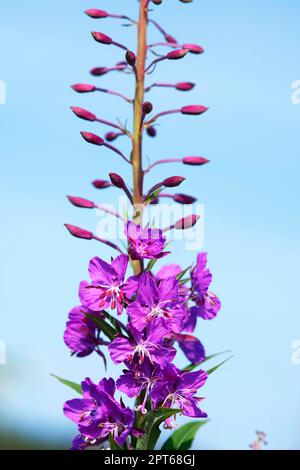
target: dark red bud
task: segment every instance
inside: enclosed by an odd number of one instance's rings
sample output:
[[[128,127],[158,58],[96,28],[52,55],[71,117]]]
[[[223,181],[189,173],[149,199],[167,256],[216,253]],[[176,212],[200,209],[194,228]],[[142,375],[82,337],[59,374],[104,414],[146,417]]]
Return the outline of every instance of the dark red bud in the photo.
[[[188,156],[183,158],[183,163],[189,165],[202,165],[210,162],[209,161],[209,160],[203,157],[193,156]]]
[[[150,203],[151,205],[155,205],[159,204],[159,198],[155,198],[153,199],[152,199]]]
[[[194,1],[192,0],[179,0],[180,2],[185,3],[190,3]]]
[[[72,89],[79,93],[84,93],[93,92],[97,89],[96,88],[94,85],[86,84],[76,84],[71,86]]]
[[[82,208],[94,208],[95,206],[94,202],[91,201],[83,198],[70,196],[67,196],[68,199],[74,206]]]
[[[84,139],[89,143],[96,145],[101,146],[104,144],[104,140],[100,137],[95,134],[88,132],[86,132],[82,131],[81,134]]]
[[[93,237],[93,233],[75,226],[69,224],[65,224],[65,226],[71,235],[77,238],[91,240]]]
[[[94,121],[96,120],[96,116],[92,113],[82,108],[76,107],[71,107],[71,109],[77,117],[89,121]]]
[[[153,126],[149,126],[146,130],[147,134],[151,137],[155,137],[157,134],[156,128]]]
[[[165,38],[166,42],[173,44],[177,44],[177,40],[172,36],[168,34],[164,36],[166,37]]]
[[[208,110],[208,108],[204,106],[200,105],[188,105],[190,106],[185,106],[181,108],[181,113],[187,115],[198,115],[202,114]]]
[[[125,183],[122,177],[119,175],[115,173],[110,173],[109,176],[111,181],[113,185],[121,189],[124,189],[122,188],[126,187]]]
[[[193,214],[183,218],[177,221],[174,226],[175,229],[180,230],[192,228],[197,222],[201,216]]]
[[[110,142],[111,142],[115,140],[118,136],[120,134],[113,132],[108,132],[107,134],[106,132],[105,139]]]
[[[163,0],[152,0],[152,3],[156,5],[160,5],[161,4]]]
[[[190,196],[183,194],[175,194],[173,198],[175,202],[177,202],[181,204],[193,204],[197,199],[191,196]]]
[[[200,46],[195,44],[184,44],[183,46],[184,48],[189,50],[189,52],[195,54],[199,54],[204,53],[204,49]]]
[[[108,45],[112,44],[112,38],[100,32],[91,32],[92,35],[95,40],[96,41],[102,44]]]
[[[136,56],[134,52],[129,50],[126,53],[125,57],[128,64],[133,67],[135,65],[136,61]]]
[[[146,114],[150,114],[152,112],[153,108],[153,106],[151,102],[145,102],[142,107],[143,113]]]
[[[193,89],[195,85],[194,83],[188,82],[180,82],[175,85],[175,86],[177,90],[184,91],[189,91]]]
[[[90,17],[98,19],[99,18],[106,18],[110,15],[105,11],[97,9],[89,9],[84,12]]]
[[[104,189],[111,186],[111,183],[109,181],[103,180],[97,179],[99,180],[94,180],[92,183],[95,188],[98,189]]]
[[[182,58],[190,51],[187,49],[179,49],[177,50],[176,50],[169,52],[166,56],[168,60],[177,60]]]
[[[174,176],[172,177],[167,178],[162,182],[163,186],[168,187],[176,187],[180,185],[186,178],[179,176]]]
[[[108,71],[106,67],[96,67],[90,70],[91,75],[96,76],[101,76],[107,73]]]

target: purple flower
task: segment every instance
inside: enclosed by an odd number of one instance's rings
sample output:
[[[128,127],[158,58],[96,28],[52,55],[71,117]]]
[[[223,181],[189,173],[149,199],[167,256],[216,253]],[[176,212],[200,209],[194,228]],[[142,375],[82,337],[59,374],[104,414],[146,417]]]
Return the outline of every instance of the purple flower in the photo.
[[[177,341],[180,348],[187,358],[192,364],[196,364],[202,362],[206,358],[205,349],[199,339],[194,336],[186,334],[177,334],[173,336],[176,342]]]
[[[174,264],[169,264],[171,265],[166,265],[159,270],[156,275],[156,278],[162,280],[162,279],[166,279],[170,277],[175,277],[179,276],[182,272],[183,271],[180,265]],[[190,289],[184,285],[179,283],[178,294],[179,292],[179,297],[183,300],[188,300],[190,292]]]
[[[94,323],[83,313],[93,313],[82,306],[79,306],[72,309],[69,314],[69,320],[67,323],[64,335],[64,342],[69,347],[72,352],[72,354],[78,357],[84,357],[90,354],[100,345],[105,344],[99,338],[99,332]]]
[[[205,384],[207,377],[207,373],[202,370],[194,372],[182,372],[171,363],[162,370],[162,380],[159,382],[155,382],[151,390],[151,399],[153,408],[156,409],[160,406],[167,408],[179,408],[184,415],[192,417],[206,418],[207,414],[200,409],[198,405],[202,398],[196,396],[197,391]]]
[[[115,338],[109,346],[109,351],[112,359],[115,364],[119,364],[123,362],[132,363],[134,359],[138,361],[141,365],[147,357],[151,364],[157,364],[163,367],[166,364],[172,362],[176,352],[175,348],[162,346],[164,331],[161,327],[161,323],[156,320],[151,323],[146,331],[142,332],[139,331],[129,324],[131,336],[130,338],[125,337],[120,335]]]
[[[142,365],[138,361],[134,361],[130,364],[128,364],[128,369],[124,370],[122,375],[120,377],[116,382],[117,388],[131,398],[138,396],[143,390],[148,389],[152,386],[154,382],[158,377],[160,368],[157,366],[153,366],[149,360],[146,357]]]
[[[142,259],[158,259],[165,256],[170,252],[163,252],[164,247],[167,239],[163,235],[163,231],[159,229],[147,228],[143,229],[141,226],[129,221],[126,225],[125,229],[125,233],[129,243],[129,250],[131,258],[135,260]]]
[[[114,399],[115,383],[113,379],[102,379],[97,386],[88,377],[82,384],[83,398],[74,399],[66,402],[64,406],[64,413],[67,417],[78,425],[78,430],[83,437],[94,442],[101,442],[106,439],[111,435],[118,444],[118,445],[123,446],[127,436],[131,431],[134,420],[134,412],[128,408],[125,408]],[[75,443],[79,445],[79,439]]]
[[[196,308],[191,309],[191,314],[199,316],[206,320],[212,319],[216,316],[219,311],[221,307],[221,303],[217,296],[208,290],[210,285],[212,281],[212,275],[208,269],[206,269],[207,259],[207,253],[199,253],[197,257],[197,263],[195,267],[192,271],[192,297],[196,303]]]
[[[92,284],[88,284],[85,280],[81,282],[79,290],[79,296],[83,305],[91,310],[96,311],[102,310],[109,307],[112,309],[117,308],[117,312],[120,316],[123,310],[124,295],[123,292],[124,280],[128,263],[128,256],[121,254],[113,260],[111,264],[104,261],[97,257],[92,259],[89,264],[89,273],[92,280]]]
[[[166,335],[171,332],[177,333],[181,332],[187,316],[187,312],[184,304],[179,297],[179,283],[175,277],[155,281],[150,273],[145,273],[141,279],[138,292],[137,299],[127,307],[127,311],[132,324],[137,330],[141,331],[154,320],[157,319],[161,330]]]

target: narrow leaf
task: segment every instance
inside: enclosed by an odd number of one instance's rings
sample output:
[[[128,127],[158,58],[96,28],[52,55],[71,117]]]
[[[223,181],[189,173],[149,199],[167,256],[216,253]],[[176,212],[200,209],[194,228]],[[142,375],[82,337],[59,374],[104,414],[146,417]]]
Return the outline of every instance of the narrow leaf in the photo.
[[[156,444],[160,436],[161,432],[159,428],[160,424],[168,418],[180,412],[182,410],[170,409],[163,409],[153,412],[149,412],[145,421],[143,429],[145,434],[138,439],[136,447],[137,450],[154,450]]]
[[[230,351],[232,350],[228,350],[220,352],[208,356],[202,361],[198,363],[189,365],[184,368],[183,371],[192,371],[198,367],[201,366],[208,361],[220,355],[221,355],[232,352]]]
[[[82,390],[81,385],[76,383],[62,378],[53,374],[49,374],[63,384],[77,392],[78,394],[82,395]]]
[[[172,433],[172,434],[163,446],[161,450],[189,450],[192,445],[197,432],[200,428],[206,424],[210,420],[205,420],[203,421],[196,421],[190,422],[182,426],[178,429]]]
[[[233,355],[231,356],[220,363],[212,368],[208,370],[207,369],[207,374],[209,375],[216,371],[217,370],[223,365],[227,362],[234,357]]]
[[[100,318],[96,316],[85,312],[85,314],[90,320],[94,322],[97,327],[111,340],[113,340],[117,333],[117,331],[110,325],[106,322]]]

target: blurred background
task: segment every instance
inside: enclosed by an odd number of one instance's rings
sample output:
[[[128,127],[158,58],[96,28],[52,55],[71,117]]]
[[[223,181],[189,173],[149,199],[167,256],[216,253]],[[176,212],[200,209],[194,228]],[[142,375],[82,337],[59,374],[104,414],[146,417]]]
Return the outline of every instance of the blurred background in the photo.
[[[270,449],[300,449],[300,365],[292,357],[294,342],[300,338],[298,293],[300,257],[299,242],[299,140],[300,106],[292,103],[292,83],[299,78],[299,27],[300,5],[298,0],[200,1],[185,5],[174,0],[165,0],[160,7],[154,7],[152,16],[182,43],[199,43],[207,50],[203,56],[190,55],[178,63],[162,63],[148,81],[194,81],[198,86],[188,94],[162,89],[153,90],[149,97],[158,111],[195,103],[210,106],[210,112],[198,118],[175,116],[161,120],[156,139],[145,138],[145,155],[152,161],[159,158],[201,154],[212,161],[205,168],[158,166],[147,180],[147,186],[173,173],[188,177],[181,192],[196,195],[205,208],[205,249],[209,254],[209,264],[214,276],[213,290],[222,298],[223,307],[219,317],[211,322],[202,322],[197,331],[209,354],[226,349],[233,350],[234,358],[212,376],[205,388],[205,408],[212,421],[199,432],[195,449],[247,449],[257,428],[267,433]],[[98,222],[96,213],[73,208],[65,199],[66,194],[82,196],[104,203],[113,202],[118,192],[111,190],[97,193],[90,183],[96,178],[106,179],[111,170],[130,177],[126,164],[108,152],[86,144],[78,134],[81,129],[103,134],[108,130],[99,124],[85,123],[75,118],[69,109],[70,105],[83,107],[106,119],[127,119],[130,105],[101,93],[78,95],[68,87],[74,83],[93,83],[129,94],[133,93],[132,77],[116,73],[99,78],[90,77],[88,71],[95,66],[111,66],[123,59],[123,52],[117,48],[101,46],[92,40],[90,30],[101,31],[134,49],[135,45],[135,28],[122,28],[119,20],[92,20],[82,13],[92,7],[136,17],[138,5],[137,0],[61,1],[0,2],[0,79],[6,84],[6,105],[0,105],[1,161],[0,185],[2,208],[0,239],[1,253],[1,304],[0,339],[6,345],[6,365],[0,365],[0,448],[67,448],[76,432],[75,426],[62,415],[63,402],[75,395],[49,375],[53,373],[77,382],[88,375],[98,381],[104,374],[103,365],[95,355],[84,360],[71,358],[62,338],[68,312],[77,302],[77,287],[80,280],[87,278],[87,263],[95,254],[107,259],[112,253],[95,242],[86,242],[70,238],[62,224],[66,222],[94,230]],[[186,266],[194,261],[195,253],[187,252],[178,243],[172,260]],[[152,43],[162,38],[154,28],[150,28]],[[116,376],[118,369],[109,364],[109,372]],[[122,140],[118,144],[125,152],[129,149]]]

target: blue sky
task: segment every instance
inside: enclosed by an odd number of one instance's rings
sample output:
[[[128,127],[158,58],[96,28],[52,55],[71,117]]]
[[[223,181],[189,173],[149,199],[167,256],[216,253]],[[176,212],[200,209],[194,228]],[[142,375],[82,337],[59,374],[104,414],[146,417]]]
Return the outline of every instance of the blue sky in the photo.
[[[268,434],[270,448],[300,449],[300,367],[291,363],[292,342],[300,337],[299,309],[297,299],[299,272],[299,139],[300,107],[291,103],[291,83],[299,78],[299,2],[295,0],[272,0],[247,2],[214,0],[187,5],[166,1],[152,15],[179,41],[200,43],[207,50],[203,56],[188,56],[181,62],[161,65],[155,72],[155,79],[162,81],[196,81],[198,86],[189,94],[160,90],[153,91],[151,98],[157,111],[197,102],[209,106],[211,111],[198,119],[175,116],[162,120],[156,140],[146,139],[145,154],[152,159],[200,154],[210,159],[211,164],[199,169],[166,167],[154,170],[148,184],[172,173],[187,176],[183,191],[196,195],[205,206],[205,247],[214,276],[214,289],[222,299],[223,309],[216,321],[201,323],[199,334],[209,353],[227,349],[233,349],[234,359],[211,377],[205,389],[205,408],[212,420],[197,439],[196,448],[246,449],[257,428]],[[87,71],[94,66],[111,65],[122,59],[122,51],[97,44],[90,37],[90,30],[99,30],[134,48],[134,28],[122,28],[116,20],[92,21],[81,12],[95,6],[112,12],[136,14],[137,1],[105,0],[97,4],[86,1],[40,2],[18,0],[1,4],[0,52],[1,56],[0,79],[6,82],[7,104],[0,106],[1,134],[1,165],[0,186],[2,206],[1,243],[1,280],[2,294],[0,339],[7,345],[7,366],[0,366],[1,421],[28,433],[39,433],[74,436],[76,430],[61,414],[62,403],[73,394],[48,376],[50,371],[79,382],[86,375],[98,380],[103,374],[103,368],[95,356],[82,361],[70,357],[62,339],[67,312],[77,301],[77,283],[86,277],[87,263],[96,254],[107,258],[111,253],[95,243],[83,242],[68,237],[63,226],[65,221],[93,229],[97,223],[95,214],[78,210],[66,203],[65,194],[75,194],[108,204],[116,194],[113,190],[98,194],[89,182],[115,171],[129,177],[127,166],[109,154],[84,143],[78,134],[81,129],[104,133],[105,128],[75,120],[69,109],[70,105],[82,106],[106,118],[126,120],[128,105],[102,94],[76,95],[68,86],[77,82],[94,82],[128,94],[132,84],[131,77],[113,74],[92,81]],[[172,260],[192,263],[195,254],[177,250]],[[153,29],[153,38],[161,38]]]

